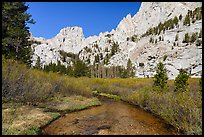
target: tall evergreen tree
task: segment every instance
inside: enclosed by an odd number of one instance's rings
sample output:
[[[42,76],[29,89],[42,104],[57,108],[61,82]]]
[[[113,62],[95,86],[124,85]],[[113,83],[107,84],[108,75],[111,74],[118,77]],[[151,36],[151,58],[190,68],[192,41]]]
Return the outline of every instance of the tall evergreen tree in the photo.
[[[154,83],[153,87],[157,87],[161,89],[162,91],[166,86],[167,88],[167,79],[168,81],[167,71],[163,63],[161,62],[159,62],[157,66],[156,73],[154,76]]]
[[[128,59],[127,66],[127,73],[128,77],[134,77],[134,68],[130,59]]]
[[[186,33],[184,37],[183,43],[189,43],[190,39],[190,37],[188,33]]]
[[[178,32],[175,37],[175,41],[178,41]]]
[[[184,20],[183,25],[185,25],[188,26],[186,25],[190,26],[190,19],[189,15],[186,15],[186,16]]]
[[[175,91],[177,92],[179,91],[183,92],[187,90],[188,83],[187,83],[189,76],[187,72],[185,70],[181,69],[179,70],[179,74],[176,78],[175,81],[174,85],[175,83]]]
[[[202,38],[202,30],[201,28],[198,38]]]
[[[179,15],[179,19],[181,22],[182,18],[182,14]]]
[[[111,52],[111,56],[115,55],[120,49],[119,50],[119,46],[117,42],[116,44],[115,41],[112,46]]]
[[[95,57],[95,63],[99,63],[100,59],[99,60],[99,56],[98,53]]]
[[[40,57],[38,55],[37,61],[34,68],[41,69]]]
[[[31,23],[34,24],[34,22],[32,18],[31,20],[31,15],[26,12],[28,8],[29,7],[25,5],[25,2],[2,2],[2,54],[5,55],[6,58],[13,58],[21,61],[29,65],[31,63],[30,60],[32,52],[31,49],[31,42],[28,40],[30,35],[29,31],[29,27],[27,27],[27,23]]]
[[[175,16],[173,20],[173,22],[175,25],[176,27],[178,25],[178,21],[179,21],[177,16]]]
[[[77,77],[86,76],[90,77],[90,72],[88,71],[90,71],[87,65],[81,60],[77,60],[74,64],[74,76]]]
[[[192,43],[195,42],[198,38],[198,33],[196,32],[194,33],[192,33],[192,35],[190,39],[191,44]]]

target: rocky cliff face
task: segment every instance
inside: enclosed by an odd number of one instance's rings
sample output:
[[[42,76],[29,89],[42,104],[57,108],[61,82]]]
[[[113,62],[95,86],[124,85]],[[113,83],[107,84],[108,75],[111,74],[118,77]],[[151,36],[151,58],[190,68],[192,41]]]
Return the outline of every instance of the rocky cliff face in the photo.
[[[62,64],[66,65],[70,63],[69,59],[65,63],[61,59],[60,50],[77,54],[79,54],[79,58],[91,64],[93,64],[97,56],[99,56],[99,62],[103,62],[108,56],[108,62],[105,66],[121,65],[126,66],[128,58],[130,58],[136,68],[136,77],[150,77],[154,75],[156,65],[159,61],[163,61],[168,71],[168,75],[171,80],[178,75],[178,69],[183,68],[190,72],[192,77],[200,76],[202,72],[202,44],[198,44],[197,41],[189,43],[183,43],[184,36],[187,32],[191,37],[193,33],[202,34],[202,19],[196,19],[192,24],[192,19],[190,25],[182,25],[189,10],[193,11],[195,8],[203,6],[201,2],[143,2],[138,12],[133,17],[129,14],[120,22],[116,29],[109,32],[100,33],[99,36],[93,36],[85,38],[81,27],[71,27],[63,28],[56,37],[47,40],[42,38],[38,38],[32,37],[32,39],[36,39],[42,43],[38,45],[33,45],[34,54],[33,57],[33,67],[35,64],[38,56],[40,57],[42,65],[48,65],[50,62],[55,63],[59,60]],[[151,28],[158,26],[159,23],[164,23],[172,18],[172,21],[176,15],[179,19],[179,16],[182,15],[182,19],[178,21],[178,24],[174,26],[174,28],[167,29],[159,34],[142,35]],[[118,46],[116,53],[111,55],[112,47]],[[197,38],[197,40],[202,40],[202,38]],[[141,62],[145,66],[140,66]],[[178,41],[174,39],[177,37]],[[152,38],[154,42],[150,41]]]
[[[46,40],[47,39],[40,38],[36,38],[32,36],[32,39],[34,39],[42,43],[39,45],[35,45],[37,44],[32,45],[33,49],[34,52],[32,65],[35,66],[35,64],[37,60],[38,57],[40,57],[41,62],[43,66],[46,65],[47,65],[51,62],[53,63],[57,63],[58,59],[59,61],[61,60],[61,56],[59,52],[61,50],[66,51],[64,52],[78,53],[83,48],[83,44],[82,43],[84,40],[85,39],[83,33],[82,28],[78,27],[66,27],[68,28],[63,28],[54,38]],[[68,61],[67,63],[63,62],[61,62],[65,65],[67,65]]]

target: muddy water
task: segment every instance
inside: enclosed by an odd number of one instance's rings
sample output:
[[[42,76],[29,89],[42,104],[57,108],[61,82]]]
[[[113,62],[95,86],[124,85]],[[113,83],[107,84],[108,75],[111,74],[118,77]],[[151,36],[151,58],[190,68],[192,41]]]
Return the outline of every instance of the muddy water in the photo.
[[[143,135],[168,135],[177,134],[176,132],[162,121],[151,114],[146,112],[139,108],[129,104],[122,102],[115,101],[108,99],[101,99],[103,105],[84,110],[67,114],[53,122],[42,130],[42,134],[53,135],[86,135],[97,134],[114,135],[125,134],[134,135],[138,134]]]

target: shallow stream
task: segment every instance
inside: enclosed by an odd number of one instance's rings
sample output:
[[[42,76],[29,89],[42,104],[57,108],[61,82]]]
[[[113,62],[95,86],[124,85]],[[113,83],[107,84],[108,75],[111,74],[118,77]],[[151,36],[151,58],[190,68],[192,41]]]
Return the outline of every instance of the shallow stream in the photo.
[[[166,124],[160,119],[154,116],[150,113],[145,111],[138,107],[121,101],[116,101],[102,97],[100,100],[103,104],[100,106],[94,107],[80,111],[66,114],[53,122],[47,126],[42,130],[42,134],[49,135],[91,135],[95,134],[116,135],[124,134],[135,135],[139,134],[140,135],[172,135],[177,133],[172,127]]]

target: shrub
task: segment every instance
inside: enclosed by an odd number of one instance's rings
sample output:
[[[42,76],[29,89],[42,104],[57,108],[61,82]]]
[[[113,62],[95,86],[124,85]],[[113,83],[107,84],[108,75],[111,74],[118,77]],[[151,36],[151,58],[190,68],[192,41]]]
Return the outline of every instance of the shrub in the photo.
[[[24,102],[30,102],[33,104],[40,102],[46,101],[47,99],[56,95],[56,94],[65,95],[78,95],[89,96],[91,95],[90,90],[85,84],[84,86],[84,81],[80,80],[76,78],[71,78],[67,76],[63,76],[52,72],[47,73],[40,70],[34,69],[29,69],[23,64],[19,64],[19,62],[12,60],[3,58],[2,61],[3,62],[2,66],[2,98],[3,96],[5,102],[9,101],[10,100],[14,100]]]
[[[179,75],[176,77],[175,82],[175,91],[178,92],[178,91],[185,92],[187,89],[188,83],[187,83],[189,76],[185,70],[181,69],[179,71]]]
[[[201,92],[197,92],[198,84],[198,79],[189,79],[190,85],[192,86],[196,86],[196,88],[192,87],[191,86],[192,89],[188,92],[171,92],[173,89],[169,92],[157,92],[153,91],[151,87],[147,87],[134,91],[128,93],[126,97],[122,97],[123,100],[130,102],[135,105],[138,105],[144,109],[151,111],[154,114],[163,119],[169,124],[173,125],[176,129],[180,130],[185,134],[189,135],[196,134],[202,134],[202,97],[200,93]],[[173,86],[173,80],[167,82],[171,85]]]

